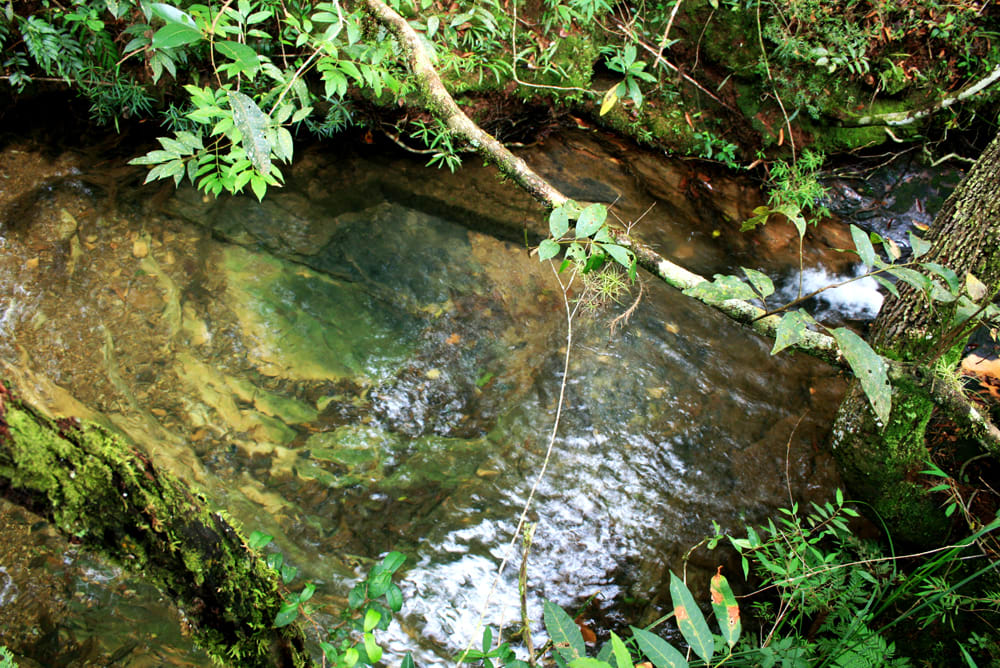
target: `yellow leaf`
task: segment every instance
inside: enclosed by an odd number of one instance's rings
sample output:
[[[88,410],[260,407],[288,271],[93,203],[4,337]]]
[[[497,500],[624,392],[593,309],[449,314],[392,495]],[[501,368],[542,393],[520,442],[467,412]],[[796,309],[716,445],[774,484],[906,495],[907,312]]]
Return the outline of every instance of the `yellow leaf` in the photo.
[[[985,297],[988,291],[985,285],[976,277],[970,273],[967,273],[965,282],[966,292],[973,301],[976,302]]]
[[[617,84],[607,90],[604,96],[599,115],[603,116],[614,107],[618,100],[617,90],[618,86]]]

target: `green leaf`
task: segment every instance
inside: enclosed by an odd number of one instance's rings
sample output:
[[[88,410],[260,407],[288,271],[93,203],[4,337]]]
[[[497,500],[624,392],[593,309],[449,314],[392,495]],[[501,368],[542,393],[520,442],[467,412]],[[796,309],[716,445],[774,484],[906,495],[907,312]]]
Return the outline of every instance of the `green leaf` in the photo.
[[[483,631],[482,643],[481,647],[484,654],[489,652],[492,644],[492,630],[490,626],[486,626]]]
[[[227,91],[229,103],[233,113],[233,121],[242,138],[241,143],[248,157],[258,172],[263,175],[267,175],[271,168],[270,156],[271,146],[266,137],[266,132],[270,119],[249,96],[237,91]],[[254,185],[254,192],[258,193],[258,187]]]
[[[202,34],[198,29],[177,23],[169,23],[157,31],[153,36],[152,43],[153,47],[159,49],[174,48],[197,42],[202,39]]]
[[[671,597],[678,626],[685,640],[696,654],[706,663],[710,662],[714,652],[714,639],[708,626],[690,591],[681,579],[671,572],[671,580],[670,587]]]
[[[247,542],[248,546],[252,549],[259,550],[269,544],[273,540],[273,536],[260,531],[253,531],[250,535]]]
[[[194,20],[185,12],[171,5],[164,3],[150,3],[150,8],[155,15],[168,23],[175,23],[192,27],[196,26]]]
[[[710,591],[712,606],[723,638],[731,649],[735,646],[741,634],[741,624],[739,607],[736,599],[727,580],[721,573],[721,567],[711,579],[710,584]]]
[[[630,654],[622,640],[612,630],[611,639],[615,660],[618,668],[635,668]]]
[[[775,292],[774,284],[768,276],[757,270],[741,267],[742,270],[756,291],[762,298],[766,298]]]
[[[931,242],[927,241],[922,238],[917,236],[912,231],[908,231],[908,235],[914,258],[918,258],[927,253],[931,247]]]
[[[808,326],[816,322],[807,312],[800,310],[786,312],[781,318],[778,324],[774,346],[770,354],[774,355],[786,348],[794,345],[804,340]]]
[[[298,615],[298,600],[297,600],[283,604],[276,616],[274,622],[274,627],[278,628],[286,626],[294,622]]]
[[[366,632],[363,637],[364,641],[364,648],[368,658],[368,663],[374,664],[379,661],[382,655],[382,648],[377,643],[372,632]]]
[[[601,249],[611,256],[615,261],[626,269],[630,268],[633,262],[634,258],[633,254],[627,249],[616,244],[601,244]]]
[[[298,572],[298,568],[294,566],[288,565],[286,562],[281,568],[281,576],[283,583],[287,584],[294,580]]]
[[[380,612],[370,607],[366,612],[363,624],[363,629],[365,633],[371,632],[378,624],[382,616]]]
[[[304,603],[311,599],[314,594],[316,589],[316,585],[311,582],[305,584],[302,592],[300,593],[299,598],[300,603]]]
[[[936,274],[944,280],[952,293],[957,296],[961,291],[962,282],[954,271],[950,268],[934,262],[926,262],[919,265],[923,268]]]
[[[554,646],[566,662],[585,657],[585,644],[580,630],[572,618],[558,605],[547,600],[543,606],[543,616],[545,627]]]
[[[393,583],[386,592],[385,597],[389,608],[394,612],[398,612],[401,610],[403,603],[403,598],[401,590],[399,586]]]
[[[403,659],[401,663],[400,668],[415,668],[415,664],[411,652],[407,652]]]
[[[928,277],[915,270],[904,267],[891,266],[887,268],[888,272],[922,292],[925,296],[929,294],[932,288],[932,282]]]
[[[540,244],[538,251],[540,261],[544,261],[552,258],[558,256],[561,251],[561,245],[551,239],[545,239]]]
[[[688,663],[681,652],[653,633],[639,628],[632,627],[633,634],[637,641],[640,649],[646,658],[657,668],[688,668]]]
[[[894,284],[881,276],[873,275],[872,277],[884,288],[891,294],[897,297],[899,296],[898,290]]]
[[[858,255],[865,266],[869,268],[873,267],[877,256],[873,246],[867,234],[859,228],[852,224],[850,230]]]
[[[549,216],[549,221],[550,233],[553,239],[558,240],[569,230],[569,219],[568,214],[565,208],[561,206],[553,209]]]
[[[404,554],[398,551],[390,551],[383,559],[381,563],[381,567],[390,574],[395,573],[405,562],[406,558]]]
[[[568,663],[569,668],[611,668],[610,664],[604,661],[589,657],[582,657],[573,660]]]
[[[607,217],[607,208],[601,204],[592,204],[584,208],[580,214],[576,224],[576,238],[578,239],[592,236],[598,231],[605,221]]]
[[[237,63],[243,73],[252,78],[260,68],[259,58],[255,50],[245,44],[232,41],[225,41],[215,43],[216,50]]]
[[[838,328],[831,331],[839,346],[843,355],[860,383],[878,419],[885,425],[888,421],[891,410],[891,388],[887,375],[887,368],[883,359],[860,337],[851,330],[844,328]]]

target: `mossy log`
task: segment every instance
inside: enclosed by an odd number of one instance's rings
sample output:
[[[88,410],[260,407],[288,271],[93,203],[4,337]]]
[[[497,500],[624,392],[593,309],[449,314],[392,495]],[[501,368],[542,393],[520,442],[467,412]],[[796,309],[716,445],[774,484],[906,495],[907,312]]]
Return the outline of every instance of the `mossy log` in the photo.
[[[947,525],[943,516],[914,477],[929,457],[925,442],[925,429],[937,403],[931,392],[961,395],[956,380],[933,375],[928,365],[940,359],[940,369],[954,369],[964,348],[970,329],[954,323],[955,307],[926,300],[912,286],[900,284],[898,297],[888,297],[872,327],[870,340],[876,351],[901,365],[923,370],[923,375],[933,381],[920,383],[917,376],[894,376],[893,410],[887,425],[876,425],[867,407],[864,395],[855,383],[840,407],[834,426],[834,449],[848,484],[870,502],[897,535],[921,543],[934,538]],[[1000,285],[1000,139],[996,137],[943,206],[926,238],[932,244],[929,253],[920,260],[940,263],[953,269],[961,278],[970,272],[987,286],[989,300],[996,297]],[[976,425],[961,421],[966,416],[981,418],[978,423],[990,425],[983,413],[967,402],[951,406],[949,414],[995,457],[1000,451],[994,440],[977,433]]]
[[[84,546],[134,572],[140,573],[174,600],[189,620],[196,640],[217,662],[245,667],[300,667],[310,663],[301,629],[294,625],[276,629],[271,625],[281,604],[278,579],[256,552],[249,549],[240,533],[218,512],[214,512],[185,485],[161,469],[125,439],[98,426],[69,418],[52,421],[22,400],[0,378],[0,495],[50,520],[66,534],[77,538]]]

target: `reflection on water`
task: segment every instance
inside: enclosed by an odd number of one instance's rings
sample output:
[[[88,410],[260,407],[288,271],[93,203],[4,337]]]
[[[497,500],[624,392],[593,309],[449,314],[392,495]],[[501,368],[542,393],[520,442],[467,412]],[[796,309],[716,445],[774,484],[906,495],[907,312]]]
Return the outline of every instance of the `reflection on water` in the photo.
[[[137,207],[112,213],[99,198],[64,189],[38,201],[33,225],[7,235],[7,250],[0,260],[2,359],[25,391],[58,412],[88,410],[123,430],[248,528],[272,532],[289,560],[324,587],[318,597],[335,603],[358,568],[392,548],[410,557],[403,587],[407,597],[403,623],[390,641],[395,649],[416,648],[423,665],[436,662],[442,646],[456,648],[474,633],[484,598],[542,462],[562,377],[565,324],[559,287],[550,270],[520,248],[388,200],[330,214],[298,190],[293,185],[263,206],[242,198],[216,204],[185,191],[170,200],[165,215]],[[606,322],[617,313],[576,320],[565,415],[530,517],[537,524],[528,573],[530,605],[537,614],[544,598],[572,607],[596,595],[587,615],[610,623],[662,610],[661,590],[685,552],[711,529],[711,519],[730,529],[786,503],[789,490],[797,496],[822,496],[835,479],[819,447],[842,386],[830,369],[807,358],[768,356],[769,345],[698,303],[652,282],[629,328],[612,336]],[[149,622],[137,612],[88,624],[107,655],[122,647],[135,625]],[[518,618],[516,565],[508,569],[485,616],[491,624]],[[696,579],[715,569],[715,555],[700,555],[688,571]],[[160,650],[149,644],[130,650],[138,665]],[[67,577],[87,580],[82,564]],[[129,610],[121,598],[109,605]]]

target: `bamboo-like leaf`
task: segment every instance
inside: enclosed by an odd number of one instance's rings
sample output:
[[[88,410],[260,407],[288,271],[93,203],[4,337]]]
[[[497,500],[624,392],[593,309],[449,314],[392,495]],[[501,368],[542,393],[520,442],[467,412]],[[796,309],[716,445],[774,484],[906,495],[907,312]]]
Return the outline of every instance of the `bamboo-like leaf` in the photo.
[[[908,235],[914,258],[918,258],[927,253],[931,247],[931,242],[927,241],[910,231]]]
[[[720,566],[710,582],[710,590],[712,605],[722,636],[731,649],[735,646],[741,634],[741,626],[740,613],[737,601],[726,578],[722,575]]]
[[[875,414],[883,425],[887,423],[891,410],[891,389],[884,360],[858,335],[846,328],[838,328],[831,331],[838,344],[843,355],[853,371],[870,403]]]
[[[922,292],[925,296],[929,295],[932,285],[930,278],[923,274],[915,270],[905,267],[890,266],[887,270],[888,272]]]
[[[614,107],[618,100],[617,90],[618,86],[616,85],[608,89],[605,93],[599,113],[600,117],[604,115]]]
[[[698,607],[690,591],[680,578],[671,572],[670,592],[676,620],[683,636],[694,652],[705,662],[709,663],[714,653],[714,639],[701,611]]]
[[[630,653],[623,642],[618,635],[611,631],[611,640],[616,664],[618,668],[635,668]]]
[[[660,637],[646,630],[632,627],[633,634],[637,641],[640,649],[646,658],[657,668],[688,668],[688,663],[683,654]]]
[[[198,29],[179,23],[168,23],[153,34],[152,44],[155,49],[174,48],[196,42],[202,40],[202,34]]]
[[[261,175],[268,175],[271,169],[271,145],[266,138],[266,131],[270,120],[251,98],[237,91],[228,91],[228,98],[233,114],[233,121],[236,128],[241,133],[243,148],[254,167]]]
[[[809,325],[816,322],[808,313],[801,310],[784,313],[778,325],[773,348],[770,354],[774,355],[786,348],[804,340]]]
[[[961,291],[962,283],[957,274],[950,268],[934,262],[921,263],[921,267],[933,272],[942,278],[946,283],[950,291],[957,296]]]
[[[850,230],[858,255],[866,267],[870,268],[875,265],[876,253],[872,244],[867,234],[855,225],[851,225]]]
[[[543,606],[543,617],[546,629],[555,647],[564,660],[568,662],[585,657],[585,644],[580,630],[574,621],[561,607],[547,600]]]

